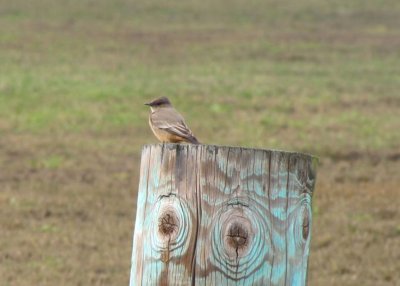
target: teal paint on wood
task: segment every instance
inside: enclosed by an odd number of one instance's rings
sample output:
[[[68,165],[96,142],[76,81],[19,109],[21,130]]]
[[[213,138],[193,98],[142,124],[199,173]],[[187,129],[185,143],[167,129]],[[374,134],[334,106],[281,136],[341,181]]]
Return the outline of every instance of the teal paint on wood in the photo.
[[[311,226],[311,202],[315,179],[315,158],[306,154],[277,151],[231,147],[200,145],[158,144],[143,147],[135,229],[133,244],[130,285],[297,285],[306,285]]]

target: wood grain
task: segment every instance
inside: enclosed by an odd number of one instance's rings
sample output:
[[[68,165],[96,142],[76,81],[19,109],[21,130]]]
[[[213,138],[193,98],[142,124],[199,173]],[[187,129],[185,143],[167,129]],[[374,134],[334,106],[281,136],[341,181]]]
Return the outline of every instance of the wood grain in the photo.
[[[311,201],[315,180],[315,171],[316,159],[311,156],[299,153],[207,145],[158,144],[144,146],[142,153],[141,169],[136,220],[133,244],[130,285],[306,285],[312,213],[311,208]]]

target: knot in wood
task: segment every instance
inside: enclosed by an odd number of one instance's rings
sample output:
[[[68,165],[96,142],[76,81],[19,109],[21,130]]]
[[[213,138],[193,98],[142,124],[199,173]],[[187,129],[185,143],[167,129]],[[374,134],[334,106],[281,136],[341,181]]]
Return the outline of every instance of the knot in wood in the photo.
[[[228,237],[227,241],[230,247],[231,247],[237,250],[243,249],[247,246],[248,240],[248,232],[244,226],[238,223],[234,223],[229,227],[227,237]]]
[[[164,213],[159,219],[159,232],[164,236],[171,236],[176,233],[177,233],[178,228],[178,224],[179,222],[175,214],[176,213]]]

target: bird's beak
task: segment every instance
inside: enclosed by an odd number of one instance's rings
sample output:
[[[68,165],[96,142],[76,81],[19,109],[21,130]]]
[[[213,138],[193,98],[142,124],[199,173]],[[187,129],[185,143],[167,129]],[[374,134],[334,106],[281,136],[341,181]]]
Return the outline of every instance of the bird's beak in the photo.
[[[150,103],[146,103],[143,105],[151,106],[151,104]]]

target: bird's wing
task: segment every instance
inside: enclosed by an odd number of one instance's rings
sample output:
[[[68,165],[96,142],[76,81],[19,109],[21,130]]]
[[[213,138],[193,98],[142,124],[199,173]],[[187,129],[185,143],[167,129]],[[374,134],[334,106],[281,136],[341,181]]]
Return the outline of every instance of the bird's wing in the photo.
[[[160,129],[162,129],[180,137],[184,138],[193,143],[199,143],[195,137],[192,132],[186,124],[183,117],[174,109],[170,109],[168,110],[161,110],[152,114],[151,119],[154,126]]]

